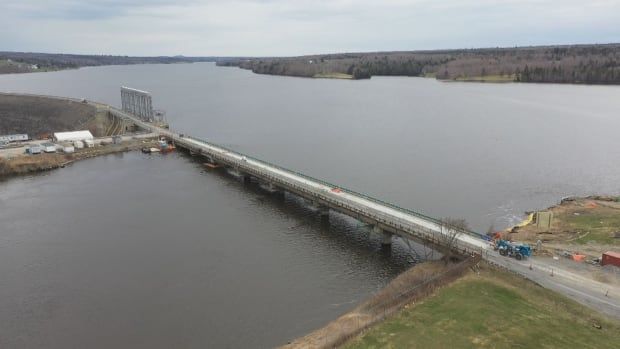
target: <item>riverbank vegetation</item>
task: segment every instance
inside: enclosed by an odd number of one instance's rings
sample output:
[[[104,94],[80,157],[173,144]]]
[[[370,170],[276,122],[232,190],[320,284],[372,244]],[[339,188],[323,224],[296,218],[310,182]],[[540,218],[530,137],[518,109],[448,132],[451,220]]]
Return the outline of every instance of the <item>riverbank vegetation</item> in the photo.
[[[427,262],[413,267],[396,278],[380,291],[351,311],[334,320],[324,327],[294,341],[283,347],[288,349],[317,348],[332,348],[342,344],[365,329],[397,311],[405,304],[418,301],[429,295],[435,290],[448,284],[462,276],[467,270],[478,262],[480,258],[468,258],[457,263]]]
[[[223,58],[219,57],[196,57],[174,56],[139,57],[104,55],[87,55],[65,54],[39,53],[25,52],[0,52],[0,74],[38,72],[69,69],[75,69],[81,67],[92,66],[115,65],[144,64],[163,64],[182,63],[205,62],[215,62]]]
[[[389,52],[351,53],[272,58],[240,58],[219,60],[217,64],[223,66],[238,66],[261,74],[284,75],[304,77],[320,77],[332,74],[345,74],[357,79],[365,79],[374,76],[401,76],[434,77],[441,80],[495,82],[535,82],[601,84],[620,84],[620,43],[599,45],[547,46],[533,47],[468,49],[453,50]]]
[[[377,325],[345,345],[345,348],[540,348],[576,347],[591,348],[613,348],[620,342],[620,324],[554,292],[543,288],[529,281],[482,263],[479,273],[469,272],[466,276],[439,290],[432,296],[416,304],[410,304],[396,315]]]

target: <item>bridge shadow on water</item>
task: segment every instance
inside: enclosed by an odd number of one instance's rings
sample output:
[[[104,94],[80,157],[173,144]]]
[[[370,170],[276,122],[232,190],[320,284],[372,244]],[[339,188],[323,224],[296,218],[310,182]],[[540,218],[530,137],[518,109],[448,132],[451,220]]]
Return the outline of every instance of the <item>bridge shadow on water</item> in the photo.
[[[185,158],[192,162],[201,173],[211,176],[216,176],[229,188],[243,195],[265,214],[273,214],[293,222],[288,228],[287,234],[301,236],[334,248],[351,252],[360,257],[387,266],[395,266],[403,271],[413,265],[424,261],[438,259],[440,254],[425,246],[412,240],[406,241],[399,237],[394,236],[392,245],[382,245],[380,236],[372,233],[372,227],[344,214],[331,210],[328,216],[322,216],[307,200],[296,195],[285,191],[272,193],[262,188],[254,178],[249,181],[230,173],[225,167],[213,169],[208,168],[203,164],[207,161],[202,156],[193,156],[185,152],[181,152]]]

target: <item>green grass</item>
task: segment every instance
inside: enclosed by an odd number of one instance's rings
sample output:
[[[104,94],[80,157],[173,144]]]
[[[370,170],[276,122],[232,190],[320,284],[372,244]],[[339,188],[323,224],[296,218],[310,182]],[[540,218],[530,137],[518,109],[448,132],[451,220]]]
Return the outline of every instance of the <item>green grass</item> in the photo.
[[[612,232],[620,230],[620,216],[618,212],[600,211],[594,211],[590,212],[586,211],[576,215],[570,214],[560,218],[573,231],[577,231],[581,233],[582,237],[574,240],[575,243],[584,244],[592,241],[601,244],[620,245],[620,239],[610,237]]]
[[[331,73],[322,73],[316,74],[312,77],[316,78],[320,78],[337,79],[353,79],[353,76],[349,74],[333,72]]]
[[[486,269],[479,276],[471,274],[451,285],[440,290],[433,296],[420,304],[410,307],[366,332],[360,337],[347,344],[345,348],[616,348],[620,342],[620,324],[605,319],[586,308],[561,296],[522,279],[498,271]],[[600,324],[602,329],[595,328],[592,324]]]
[[[455,80],[457,81],[478,82],[514,82],[515,80],[515,76],[513,75],[486,75],[484,76],[459,77],[458,76]]]

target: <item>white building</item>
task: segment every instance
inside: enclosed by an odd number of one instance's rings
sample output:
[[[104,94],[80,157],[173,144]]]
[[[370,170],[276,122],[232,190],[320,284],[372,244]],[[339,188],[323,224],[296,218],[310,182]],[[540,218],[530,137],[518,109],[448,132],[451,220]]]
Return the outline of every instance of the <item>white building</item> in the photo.
[[[94,138],[90,131],[87,130],[83,131],[60,132],[54,133],[54,140],[57,142],[67,142],[78,141],[93,140]]]
[[[56,148],[55,144],[51,143],[43,143],[41,144],[42,150],[46,153],[54,153],[56,152]]]
[[[21,141],[27,141],[29,138],[27,134],[13,134],[9,135],[0,135],[0,141],[12,142]]]

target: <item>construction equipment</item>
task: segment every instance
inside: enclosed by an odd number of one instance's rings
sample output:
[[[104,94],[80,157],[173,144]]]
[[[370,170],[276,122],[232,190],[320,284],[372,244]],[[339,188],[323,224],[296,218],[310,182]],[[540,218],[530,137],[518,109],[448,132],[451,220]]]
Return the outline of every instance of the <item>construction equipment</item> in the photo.
[[[504,256],[513,257],[518,260],[522,260],[523,259],[531,256],[531,247],[527,244],[520,243],[516,243],[506,240],[500,239],[495,241],[495,247],[499,252],[500,255]]]

